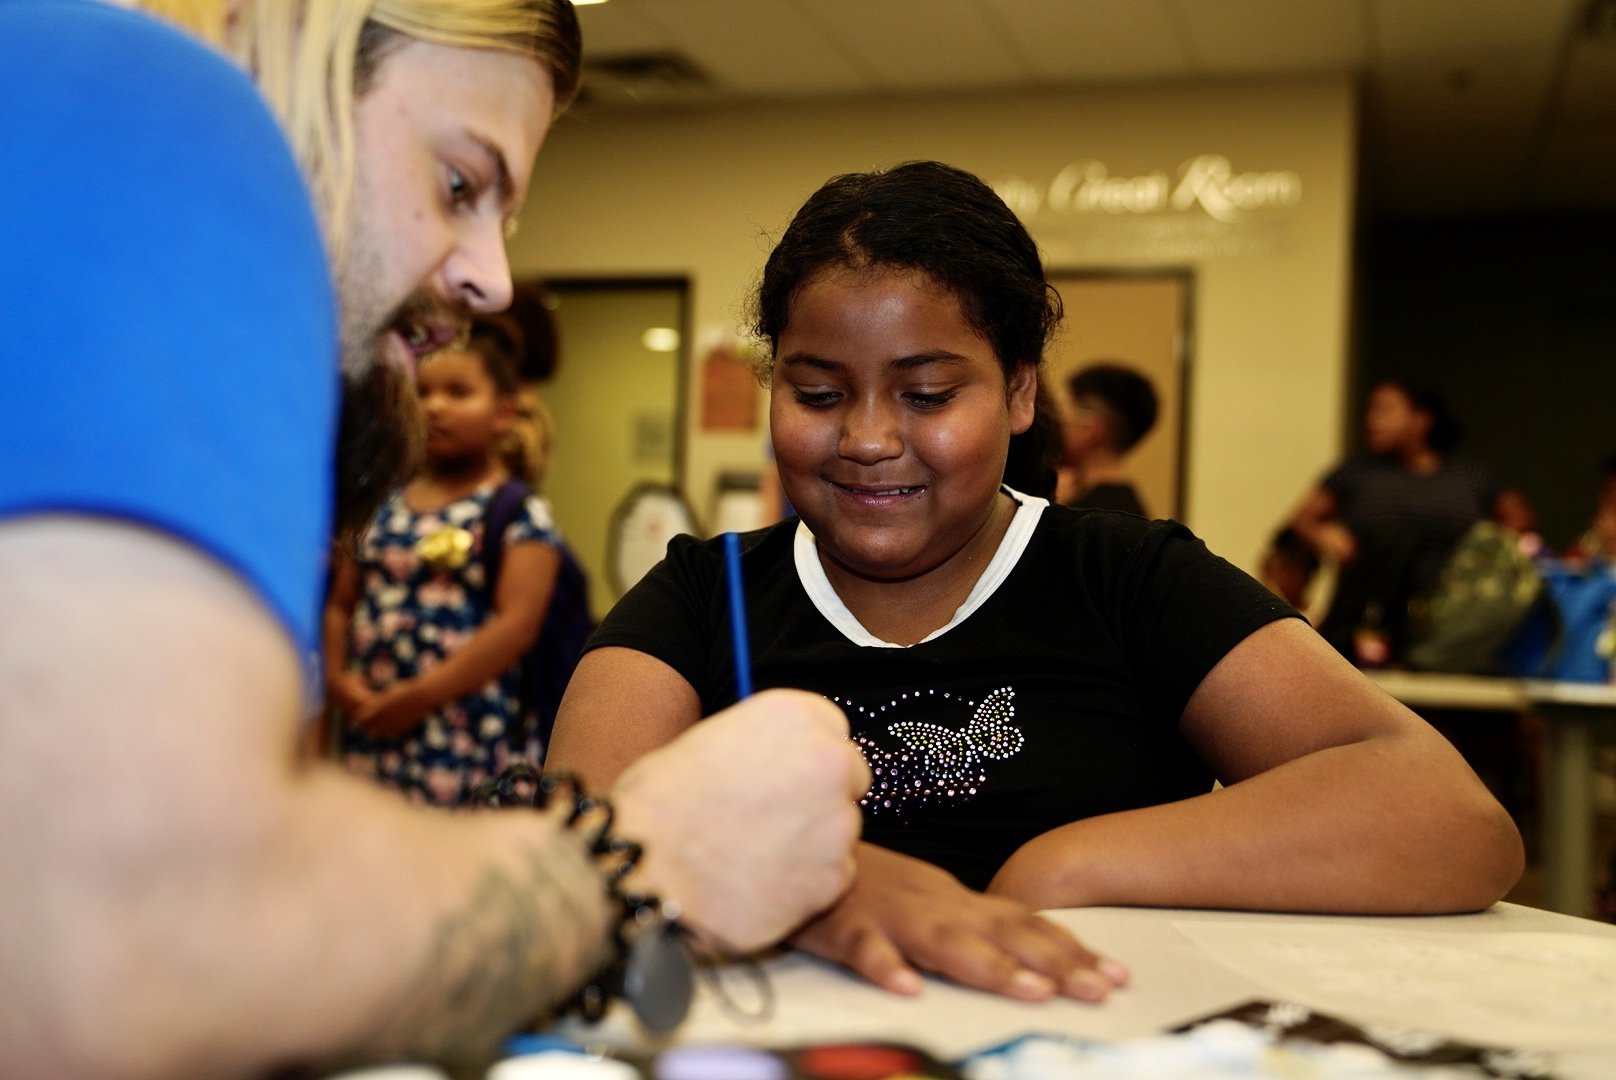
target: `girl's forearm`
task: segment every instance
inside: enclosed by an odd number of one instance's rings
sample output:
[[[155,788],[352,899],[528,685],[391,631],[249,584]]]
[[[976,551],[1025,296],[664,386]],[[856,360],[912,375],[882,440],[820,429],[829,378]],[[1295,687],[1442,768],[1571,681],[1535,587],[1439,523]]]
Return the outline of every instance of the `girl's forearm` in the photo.
[[[516,614],[495,612],[464,644],[435,667],[414,680],[414,692],[423,711],[430,710],[480,688],[516,664],[537,636],[538,626]]]
[[[1447,780],[1443,763],[1413,747],[1380,746],[1379,739],[1313,753],[1221,790],[1187,800],[1072,823],[1033,839],[1006,862],[989,889],[1043,908],[1100,905],[1132,905],[1368,913],[1431,913],[1478,909],[1499,899],[1518,877],[1522,858],[1518,832],[1496,803],[1468,783]]]

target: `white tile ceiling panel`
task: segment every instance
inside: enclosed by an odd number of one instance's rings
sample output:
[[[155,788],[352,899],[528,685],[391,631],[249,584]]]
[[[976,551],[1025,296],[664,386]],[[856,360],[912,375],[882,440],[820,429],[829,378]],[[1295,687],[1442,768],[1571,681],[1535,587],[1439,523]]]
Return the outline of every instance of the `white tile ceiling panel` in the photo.
[[[1591,0],[615,0],[580,10],[587,58],[676,52],[713,77],[711,89],[600,75],[587,110],[699,107],[731,100],[997,88],[1192,83],[1198,79],[1361,70],[1364,85],[1363,152],[1367,191],[1389,211],[1527,209],[1552,201],[1616,209],[1616,40],[1589,40],[1581,31]]]
[[[665,38],[700,67],[712,74],[722,90],[737,97],[803,97],[855,93],[872,89],[868,73],[793,2],[777,0],[637,0],[647,23],[660,26]]]
[[[1189,47],[1201,72],[1216,75],[1276,74],[1297,72],[1350,71],[1363,65],[1368,54],[1366,0],[1168,0],[1187,36]]]
[[[1186,78],[1194,74],[1182,35],[1162,0],[993,0],[990,8],[1042,84],[1086,84],[1121,81],[1157,81]]]
[[[970,0],[947,0],[945,13],[935,0],[792,0],[807,20],[818,23],[824,35],[839,42],[844,53],[853,58],[874,87],[923,91],[1017,86],[1026,84],[1034,75],[998,24],[985,15],[983,6]]]
[[[1371,31],[1380,59],[1390,62],[1406,56],[1425,58],[1465,54],[1469,51],[1500,47],[1532,52],[1555,49],[1564,37],[1573,17],[1582,11],[1583,0],[1366,0],[1371,14]]]

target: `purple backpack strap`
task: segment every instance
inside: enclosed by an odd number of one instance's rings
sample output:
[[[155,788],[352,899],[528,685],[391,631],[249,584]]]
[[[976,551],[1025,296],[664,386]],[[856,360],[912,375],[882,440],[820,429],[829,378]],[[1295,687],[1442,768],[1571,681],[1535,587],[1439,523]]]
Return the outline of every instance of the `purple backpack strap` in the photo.
[[[503,552],[504,533],[521,512],[530,490],[525,484],[512,480],[500,486],[491,498],[485,515],[483,540],[484,544],[483,556],[486,588],[491,599],[496,590]]]

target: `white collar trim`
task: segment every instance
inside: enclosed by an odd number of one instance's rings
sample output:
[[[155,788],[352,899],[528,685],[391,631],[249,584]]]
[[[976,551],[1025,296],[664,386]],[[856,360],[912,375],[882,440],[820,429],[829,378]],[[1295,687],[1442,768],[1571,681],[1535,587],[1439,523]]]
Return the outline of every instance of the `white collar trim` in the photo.
[[[947,623],[926,636],[922,642],[938,638],[970,617],[999,587],[1018,563],[1048,502],[1042,498],[1024,495],[1004,485],[1002,490],[1018,503],[1015,514],[995,554],[976,582],[969,594]],[[799,579],[813,604],[830,623],[853,644],[866,647],[899,648],[905,647],[876,637],[868,632],[850,612],[829,581],[818,555],[816,539],[806,525],[800,521],[794,537],[794,560]]]

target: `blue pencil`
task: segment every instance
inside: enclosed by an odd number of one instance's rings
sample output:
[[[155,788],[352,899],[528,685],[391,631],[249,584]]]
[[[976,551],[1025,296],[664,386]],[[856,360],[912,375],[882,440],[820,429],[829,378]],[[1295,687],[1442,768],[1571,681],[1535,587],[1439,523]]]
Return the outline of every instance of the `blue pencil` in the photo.
[[[752,694],[752,686],[748,636],[742,582],[740,559],[739,534],[729,531],[724,537],[726,570],[733,650],[739,699],[744,699]]]

